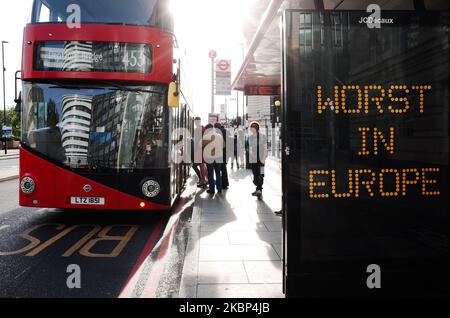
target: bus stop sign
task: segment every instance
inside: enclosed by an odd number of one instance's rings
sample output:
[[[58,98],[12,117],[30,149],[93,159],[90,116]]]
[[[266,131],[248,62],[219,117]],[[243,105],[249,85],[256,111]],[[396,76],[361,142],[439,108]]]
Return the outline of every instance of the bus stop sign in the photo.
[[[4,126],[2,128],[2,135],[5,136],[12,136],[12,127]]]

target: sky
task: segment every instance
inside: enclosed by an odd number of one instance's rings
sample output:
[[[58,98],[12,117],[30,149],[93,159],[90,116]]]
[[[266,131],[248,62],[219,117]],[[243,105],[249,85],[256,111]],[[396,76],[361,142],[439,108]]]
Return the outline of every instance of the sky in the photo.
[[[176,29],[175,31],[180,45],[180,49],[185,52],[188,60],[185,64],[186,72],[192,83],[193,91],[192,101],[195,114],[201,116],[205,121],[210,110],[211,98],[210,78],[211,63],[207,53],[214,48],[218,54],[218,59],[232,59],[232,79],[235,76],[242,62],[244,46],[244,40],[242,36],[242,24],[250,15],[251,6],[256,0],[172,0],[171,8],[174,14]],[[14,106],[14,73],[21,68],[21,53],[23,29],[29,18],[32,0],[16,0],[12,2],[0,1],[0,40],[9,41],[5,46],[6,88],[6,106]],[[236,93],[233,92],[232,100],[228,101],[229,107],[229,117],[235,117],[236,109]],[[216,112],[220,112],[220,105],[225,103],[224,97],[216,97]],[[242,94],[239,100],[242,104]],[[1,86],[0,91],[3,95]]]
[[[21,68],[21,62],[23,30],[26,23],[30,15],[32,0],[15,0],[13,1],[0,1],[0,41],[6,41],[11,42],[4,45],[5,51],[5,65],[6,71],[5,75],[6,95],[6,103],[7,107],[14,106],[14,73]],[[0,85],[1,101],[1,109],[3,109],[3,85]],[[2,83],[2,76],[0,73],[0,83]]]
[[[193,74],[194,88],[194,112],[206,120],[211,107],[211,63],[208,54],[211,49],[217,50],[217,59],[232,59],[232,80],[235,77],[243,60],[243,54],[246,49],[245,40],[242,35],[242,26],[245,21],[250,18],[252,5],[256,0],[172,0],[172,6],[176,24],[176,33],[180,41],[180,46],[186,49],[190,67],[189,74]],[[234,91],[228,103],[228,118],[236,117],[236,94]],[[220,105],[225,103],[224,97],[217,96],[215,100],[215,113],[220,112]],[[242,94],[240,94],[240,114],[242,114]]]

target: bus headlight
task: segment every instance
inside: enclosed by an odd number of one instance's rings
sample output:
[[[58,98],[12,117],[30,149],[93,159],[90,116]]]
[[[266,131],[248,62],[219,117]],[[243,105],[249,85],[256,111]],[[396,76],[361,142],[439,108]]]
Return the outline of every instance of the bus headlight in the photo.
[[[28,195],[32,194],[35,190],[36,185],[34,180],[30,177],[26,177],[22,178],[20,186],[21,187],[21,191],[25,194]]]
[[[160,192],[161,190],[160,185],[157,181],[153,180],[146,180],[142,185],[142,191],[143,195],[149,198],[153,198],[157,196]]]

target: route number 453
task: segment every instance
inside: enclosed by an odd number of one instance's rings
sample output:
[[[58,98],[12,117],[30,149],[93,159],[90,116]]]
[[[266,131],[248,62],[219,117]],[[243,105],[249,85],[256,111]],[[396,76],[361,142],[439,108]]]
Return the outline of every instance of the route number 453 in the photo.
[[[124,57],[122,61],[123,62],[125,66],[133,68],[137,67],[142,68],[145,64],[145,59],[144,52],[141,50],[125,50],[124,55]]]

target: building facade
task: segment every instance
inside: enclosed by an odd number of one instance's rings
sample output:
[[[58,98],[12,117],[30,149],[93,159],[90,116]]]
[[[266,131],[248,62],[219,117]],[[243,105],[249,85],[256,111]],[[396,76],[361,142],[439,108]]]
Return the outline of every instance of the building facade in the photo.
[[[60,126],[62,142],[66,157],[65,164],[69,166],[76,167],[87,165],[87,157],[89,144],[92,104],[92,97],[83,95],[69,94],[62,97],[62,116]]]

